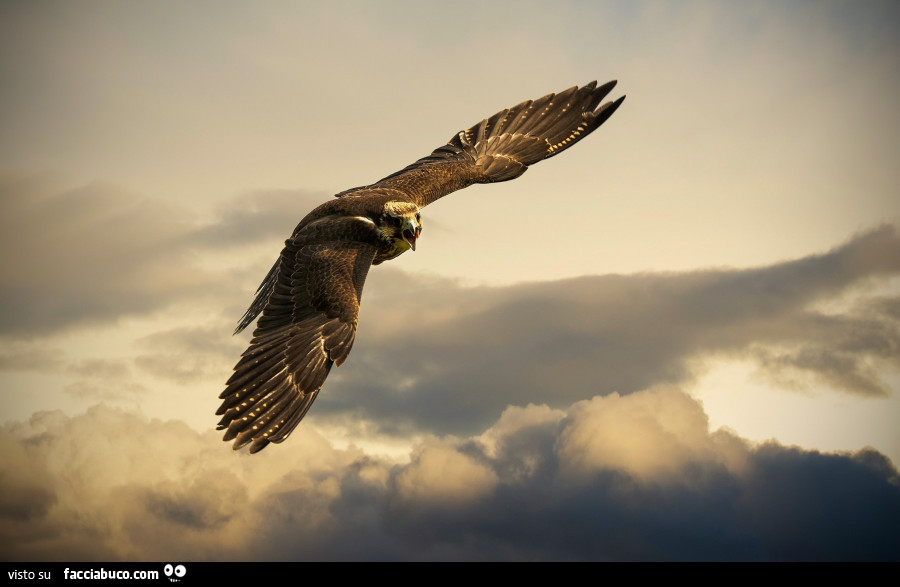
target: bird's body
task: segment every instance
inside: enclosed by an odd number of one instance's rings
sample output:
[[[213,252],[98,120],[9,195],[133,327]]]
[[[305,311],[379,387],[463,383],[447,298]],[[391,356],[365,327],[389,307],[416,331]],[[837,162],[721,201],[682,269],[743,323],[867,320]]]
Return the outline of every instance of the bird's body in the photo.
[[[225,440],[235,439],[235,450],[251,442],[250,453],[260,450],[272,442],[283,442],[307,412],[334,364],[340,366],[349,354],[355,335],[362,291],[369,268],[414,249],[422,228],[421,209],[444,195],[473,184],[506,181],[522,175],[529,165],[558,154],[589,134],[611,116],[625,98],[599,105],[616,83],[612,81],[597,88],[594,82],[506,109],[458,134],[431,154],[374,184],[345,191],[311,211],[297,226],[235,331],[240,332],[261,314],[252,339],[221,396],[219,429],[226,429]]]

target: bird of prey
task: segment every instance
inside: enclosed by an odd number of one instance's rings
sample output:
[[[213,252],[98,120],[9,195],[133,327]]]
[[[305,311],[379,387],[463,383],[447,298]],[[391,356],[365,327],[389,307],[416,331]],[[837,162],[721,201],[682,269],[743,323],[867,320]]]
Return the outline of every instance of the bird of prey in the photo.
[[[561,153],[598,128],[615,112],[625,98],[600,104],[617,82],[612,81],[598,87],[596,82],[520,103],[453,135],[450,140],[427,156],[373,184],[347,190],[311,211],[297,226],[259,288],[253,302],[240,321],[234,333],[242,331],[261,314],[248,349],[243,354],[221,394],[219,430],[225,430],[224,441],[234,440],[235,451],[250,443],[251,454],[286,439],[309,410],[333,365],[340,366],[347,358],[354,341],[364,281],[371,266],[394,258],[415,247],[422,230],[421,209],[447,194],[476,183],[502,182],[519,177],[533,164]]]

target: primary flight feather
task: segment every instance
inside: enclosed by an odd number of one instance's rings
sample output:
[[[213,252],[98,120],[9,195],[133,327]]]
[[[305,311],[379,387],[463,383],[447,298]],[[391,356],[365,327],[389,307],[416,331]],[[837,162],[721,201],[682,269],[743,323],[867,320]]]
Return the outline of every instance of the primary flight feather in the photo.
[[[456,135],[427,156],[373,184],[348,190],[311,211],[296,227],[234,332],[241,332],[261,314],[248,349],[243,354],[220,397],[223,401],[216,415],[223,415],[217,428],[226,430],[224,440],[234,440],[234,450],[249,444],[251,454],[286,439],[312,405],[333,365],[340,366],[346,359],[354,342],[362,290],[369,267],[394,258],[415,247],[422,230],[421,208],[450,193],[473,184],[506,181],[522,175],[530,165],[556,155],[578,142],[605,122],[625,99],[600,104],[617,82],[611,81],[599,87],[593,82],[505,109]]]

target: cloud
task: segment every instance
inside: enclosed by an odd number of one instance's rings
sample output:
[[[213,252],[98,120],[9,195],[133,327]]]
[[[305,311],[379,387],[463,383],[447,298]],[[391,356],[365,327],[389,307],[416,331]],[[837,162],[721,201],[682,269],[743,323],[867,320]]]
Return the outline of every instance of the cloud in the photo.
[[[312,413],[353,412],[398,430],[418,429],[441,434],[475,434],[507,406],[531,403],[562,407],[592,395],[626,394],[660,384],[686,385],[702,373],[703,358],[727,357],[754,360],[762,376],[796,388],[814,384],[861,396],[885,396],[891,390],[882,375],[900,366],[900,322],[897,318],[897,296],[865,296],[866,289],[900,273],[900,237],[894,227],[884,226],[861,234],[825,253],[753,269],[709,269],[690,272],[598,276],[494,288],[465,288],[446,280],[423,278],[377,268],[371,272],[362,306],[359,331],[351,360],[332,374]],[[854,296],[835,309],[825,309],[850,291]]]
[[[37,193],[29,183],[5,181],[2,187],[2,221],[5,243],[2,254],[3,274],[2,313],[0,317],[0,331],[20,335],[45,334],[74,324],[113,320],[123,315],[150,311],[185,296],[199,295],[214,282],[209,274],[201,270],[191,270],[188,251],[174,251],[169,244],[185,232],[179,213],[148,201],[115,186],[96,183],[62,193]]]
[[[288,444],[252,457],[231,453],[213,430],[201,435],[184,425],[197,400],[180,392],[226,378],[246,339],[227,337],[230,308],[236,317],[264,272],[257,265],[281,241],[312,194],[262,191],[234,198],[202,222],[105,183],[62,192],[22,180],[2,189],[5,237],[3,283],[10,301],[1,320],[6,340],[0,370],[57,376],[62,391],[85,402],[129,400],[165,404],[166,420],[154,420],[101,406],[79,416],[37,412],[27,423],[6,425],[0,435],[4,458],[0,471],[0,532],[10,559],[171,559],[184,552],[197,559],[504,559],[896,559],[897,471],[878,451],[832,456],[771,443],[757,447],[727,431],[710,432],[703,407],[681,390],[702,373],[703,359],[725,357],[753,360],[762,375],[782,387],[824,385],[859,396],[884,396],[891,391],[884,374],[900,365],[900,298],[881,286],[900,272],[900,237],[891,225],[864,232],[828,252],[757,268],[594,276],[500,287],[463,287],[459,282],[378,267],[369,276],[353,359],[332,374],[310,417],[321,424],[390,436],[427,435],[401,464],[358,448],[338,449],[318,433],[314,422],[300,426]],[[178,321],[152,321],[117,355],[66,354],[63,333],[80,324],[114,325],[125,316],[145,316],[180,305],[203,309],[200,315],[177,311]]]
[[[131,361],[124,359],[104,359],[90,358],[69,363],[66,370],[73,380],[64,386],[63,391],[75,397],[88,400],[92,403],[102,400],[129,399],[148,393],[148,388],[140,382],[136,381],[132,371]]]
[[[181,327],[160,331],[138,339],[135,344],[142,350],[133,360],[140,370],[157,378],[183,384],[188,384],[208,378],[224,380],[233,366],[234,360],[244,349],[243,340],[227,336],[228,332],[218,323],[214,325]]]
[[[736,474],[739,470],[746,447],[736,447],[727,434],[718,439],[709,435],[707,418],[701,406],[687,395],[673,388],[656,388],[644,392],[621,397],[615,393],[574,404],[560,434],[556,448],[563,474],[576,477],[593,476],[596,472],[609,469],[627,472],[631,477],[645,481],[668,480],[683,474],[690,475],[693,463],[718,462]]]
[[[4,241],[0,256],[3,269],[0,278],[0,334],[26,338],[50,334],[78,325],[110,324],[125,316],[145,315],[176,303],[211,301],[222,308],[241,293],[232,286],[242,275],[232,256],[229,263],[220,263],[218,252],[233,254],[233,248],[271,241],[275,243],[289,235],[294,220],[322,197],[303,192],[254,192],[235,197],[221,205],[211,220],[203,222],[186,210],[141,196],[111,183],[95,182],[72,189],[59,189],[43,178],[6,174],[0,178],[0,228]]]
[[[10,343],[0,353],[0,371],[21,371],[26,372],[33,371],[48,372],[60,370],[64,364],[64,354],[62,350],[30,347],[29,345]]]
[[[413,457],[412,462],[396,478],[397,499],[406,504],[424,504],[441,507],[445,507],[474,502],[490,495],[499,483],[499,478],[490,468],[472,458],[438,442],[426,442]]]
[[[0,438],[4,446],[0,524],[7,560],[451,560],[832,559],[894,560],[899,556],[900,476],[884,455],[870,449],[854,454],[824,454],[768,443],[756,447],[726,431],[710,432],[701,405],[675,387],[661,387],[622,396],[593,397],[556,412],[544,406],[509,407],[494,424],[469,438],[429,438],[419,445],[405,464],[392,463],[354,448],[338,451],[309,427],[299,429],[292,445],[251,456],[231,452],[212,432],[199,434],[177,421],[159,421],[100,406],[72,418],[56,413],[35,414],[28,422],[4,425]]]
[[[3,455],[0,465],[0,484],[3,488],[0,498],[0,518],[16,521],[23,521],[44,516],[55,501],[55,493],[53,489],[54,480],[40,462],[32,462],[33,451],[13,437],[4,430],[0,429],[0,451]]]
[[[0,432],[0,535],[13,558],[230,558],[383,559],[898,558],[896,472],[877,451],[832,456],[772,444],[756,447],[728,432],[708,432],[703,409],[682,391],[718,358],[752,361],[763,378],[780,388],[829,387],[864,399],[889,395],[900,356],[900,296],[877,289],[899,272],[897,228],[874,229],[827,253],[772,263],[835,243],[834,234],[897,216],[897,5],[742,8],[563,4],[548,19],[538,3],[512,12],[497,4],[475,24],[465,3],[429,20],[429,8],[396,6],[254,10],[197,8],[174,19],[157,7],[121,5],[100,20],[74,7],[11,8],[2,23],[0,62],[9,89],[0,102],[5,163],[21,169],[55,168],[84,177],[113,177],[140,191],[101,181],[60,188],[36,177],[0,176],[0,367],[7,413],[50,404],[77,413],[90,403],[130,399],[160,421],[99,406],[78,417],[41,412]],[[268,190],[243,194],[211,209],[207,203],[248,184],[350,187],[372,181],[428,152],[455,129],[522,99],[606,74],[621,78],[631,104],[594,149],[577,150],[511,184],[483,188],[506,226],[524,229],[487,232],[470,218],[477,191],[442,201],[439,221],[455,232],[429,231],[433,252],[372,270],[352,360],[332,374],[310,417],[286,445],[251,459],[230,453],[215,433],[197,434],[179,419],[210,419],[215,396],[247,339],[227,335],[297,219],[328,196],[317,192]],[[316,432],[316,422],[385,435],[428,435],[401,465],[357,448],[338,450]],[[648,267],[686,268],[722,263],[767,263],[756,268],[608,275],[489,289],[399,271],[425,266],[492,282]],[[562,196],[565,239],[535,247],[533,227],[542,225],[548,193]],[[494,59],[474,59],[494,49],[518,55],[498,84]],[[373,49],[362,56],[330,30],[339,24]],[[433,91],[454,76],[479,91]],[[592,23],[592,35],[571,35],[575,20]],[[165,204],[143,194],[160,194],[185,204]],[[453,54],[451,67],[418,67],[439,62]]]
[[[323,192],[315,192],[295,190],[258,190],[231,198],[217,206],[215,220],[192,231],[185,240],[188,244],[205,248],[227,248],[244,246],[270,239],[282,240],[290,236],[295,225],[311,210],[329,199],[333,195]]]
[[[861,396],[885,396],[891,392],[883,374],[900,366],[900,297],[866,295],[868,288],[900,273],[900,240],[894,227],[887,225],[862,233],[828,252],[757,268],[594,276],[500,287],[465,287],[455,281],[376,266],[370,273],[363,298],[360,326],[351,361],[333,371],[310,416],[324,423],[341,423],[350,413],[373,433],[399,437],[414,433],[472,435],[486,428],[508,405],[545,404],[557,410],[594,395],[627,394],[661,384],[688,385],[702,372],[704,359],[725,357],[753,360],[761,378],[789,390],[817,384]],[[61,386],[73,397],[92,400],[144,396],[159,385],[219,387],[236,361],[246,339],[227,336],[271,257],[261,252],[277,248],[285,227],[268,228],[270,210],[293,223],[296,206],[306,206],[313,196],[290,192],[256,192],[237,197],[221,206],[210,222],[187,221],[110,186],[96,185],[60,194],[27,180],[5,190],[9,238],[33,242],[31,263],[19,258],[3,274],[7,295],[27,294],[26,310],[5,305],[7,343],[0,365],[6,371],[56,372],[72,379]],[[86,356],[68,359],[58,339],[34,338],[88,322],[113,323],[125,316],[149,313],[182,303],[178,326],[166,321],[151,324],[117,359]],[[97,233],[104,246],[74,240],[62,249],[19,227],[14,220],[41,215],[49,234],[72,234],[69,223]],[[58,295],[57,277],[41,269],[52,265],[49,257],[61,257],[67,295]],[[230,242],[245,248],[258,242],[261,254],[236,263]],[[173,279],[156,281],[151,277],[164,266]],[[24,200],[30,185],[35,201]]]
[[[885,225],[860,234],[828,252],[756,268],[607,275],[497,287],[466,287],[455,281],[376,266],[370,273],[363,299],[359,331],[350,362],[333,371],[310,417],[342,427],[349,414],[375,434],[402,437],[410,434],[473,435],[483,431],[508,405],[546,405],[558,410],[594,395],[627,394],[661,384],[688,385],[702,372],[704,359],[725,357],[754,361],[762,378],[784,389],[818,385],[861,396],[884,397],[891,392],[884,374],[900,365],[900,297],[866,293],[900,272],[900,238],[895,227]],[[7,344],[0,356],[0,369],[69,378],[53,382],[79,402],[168,396],[172,405],[183,386],[211,387],[213,399],[243,349],[245,338],[227,336],[295,220],[321,195],[297,191],[259,191],[238,196],[222,204],[208,219],[198,219],[108,184],[97,183],[62,192],[37,178],[6,177],[0,182],[5,236],[13,246],[3,248],[2,296],[6,296],[0,326]],[[148,317],[165,310],[170,314],[135,331],[134,348],[119,348],[116,358],[71,352],[58,334],[85,323],[112,327],[126,317]]]

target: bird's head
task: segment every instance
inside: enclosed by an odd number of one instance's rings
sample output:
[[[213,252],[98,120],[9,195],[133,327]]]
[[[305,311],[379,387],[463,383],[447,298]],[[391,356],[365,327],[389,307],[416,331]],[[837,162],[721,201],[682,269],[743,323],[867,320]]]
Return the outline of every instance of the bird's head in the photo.
[[[421,215],[417,205],[407,202],[392,201],[385,204],[383,217],[380,227],[383,235],[394,242],[394,247],[402,252],[409,249],[415,250],[417,240],[421,233],[422,227]]]

